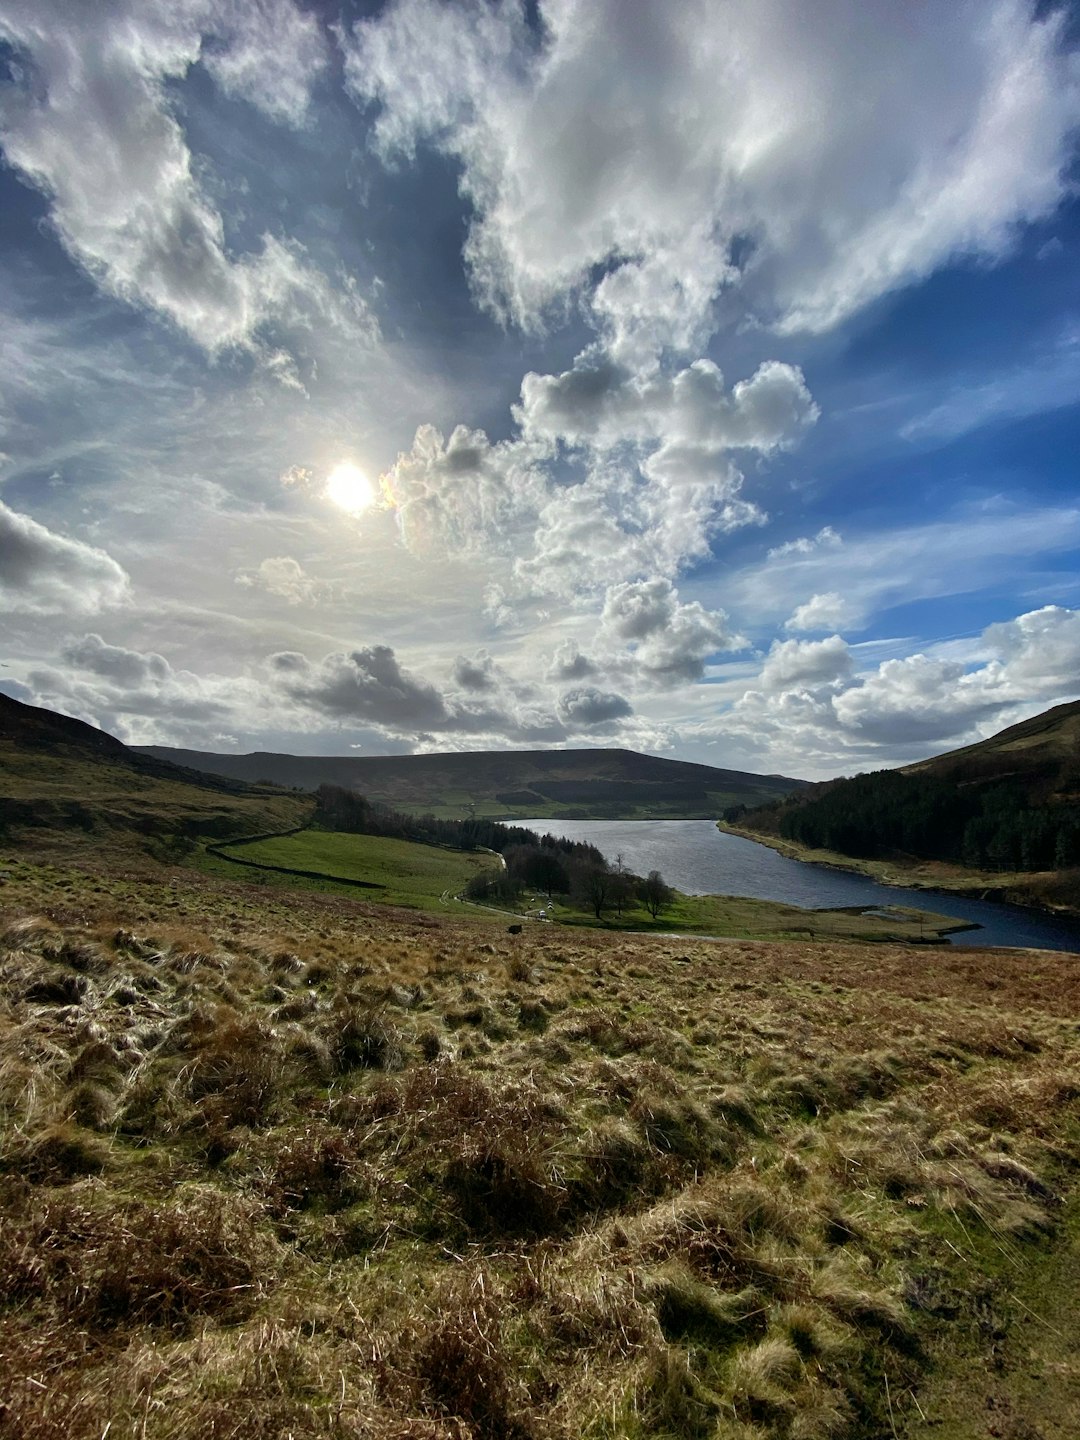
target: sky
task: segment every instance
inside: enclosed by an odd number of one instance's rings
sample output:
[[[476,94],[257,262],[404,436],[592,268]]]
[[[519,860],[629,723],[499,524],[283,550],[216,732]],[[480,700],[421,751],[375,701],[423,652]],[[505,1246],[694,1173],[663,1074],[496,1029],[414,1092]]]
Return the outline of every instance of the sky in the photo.
[[[1018,0],[573,0],[0,0],[0,691],[95,723],[130,743],[320,754],[618,746],[727,767],[815,778],[893,766],[971,742],[1080,694],[1080,11]]]

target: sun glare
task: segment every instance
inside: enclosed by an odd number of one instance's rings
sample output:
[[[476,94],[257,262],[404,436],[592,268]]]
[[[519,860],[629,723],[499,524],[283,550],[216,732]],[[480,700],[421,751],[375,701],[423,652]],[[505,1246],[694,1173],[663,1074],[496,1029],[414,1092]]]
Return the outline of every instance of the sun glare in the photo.
[[[368,509],[376,500],[376,493],[371,481],[358,466],[350,462],[342,462],[331,471],[326,481],[325,496],[341,509],[356,516]]]

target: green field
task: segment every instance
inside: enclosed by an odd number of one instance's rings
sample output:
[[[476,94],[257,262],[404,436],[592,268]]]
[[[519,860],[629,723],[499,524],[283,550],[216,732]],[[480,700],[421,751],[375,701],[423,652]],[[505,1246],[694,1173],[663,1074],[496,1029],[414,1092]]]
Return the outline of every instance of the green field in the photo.
[[[261,865],[321,872],[331,884],[334,878],[363,881],[382,887],[375,892],[351,891],[355,898],[428,910],[445,908],[476,872],[492,868],[497,862],[489,852],[469,853],[382,837],[310,830],[237,846],[231,851],[237,858]],[[232,878],[244,878],[244,870],[210,855],[208,868]],[[280,877],[294,884],[292,877]]]

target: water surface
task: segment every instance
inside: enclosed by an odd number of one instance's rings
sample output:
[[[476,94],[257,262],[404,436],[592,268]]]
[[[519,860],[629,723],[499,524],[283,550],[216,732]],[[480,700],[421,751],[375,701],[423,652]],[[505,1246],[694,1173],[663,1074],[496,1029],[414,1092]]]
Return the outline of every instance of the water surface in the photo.
[[[718,830],[711,820],[632,821],[526,819],[513,822],[537,831],[590,842],[612,863],[620,853],[627,868],[642,875],[657,868],[669,884],[687,894],[721,894],[777,901],[812,909],[863,906],[869,909],[900,905],[942,913],[979,925],[981,929],[953,935],[953,944],[1027,946],[1080,952],[1080,922],[1061,920],[1019,907],[897,886],[885,886],[864,876],[791,859],[761,844]]]

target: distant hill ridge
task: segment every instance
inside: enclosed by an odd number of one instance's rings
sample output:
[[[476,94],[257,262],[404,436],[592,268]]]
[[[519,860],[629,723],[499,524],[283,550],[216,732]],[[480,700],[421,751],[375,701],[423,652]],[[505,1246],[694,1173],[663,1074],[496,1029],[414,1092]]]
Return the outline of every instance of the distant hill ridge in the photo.
[[[731,804],[757,804],[786,795],[806,783],[789,777],[755,774],[614,749],[469,752],[396,756],[301,756],[263,752],[244,755],[222,754],[155,746],[139,748],[143,754],[207,772],[253,782],[266,781],[312,791],[325,782],[363,793],[375,802],[416,813],[425,809],[446,817],[470,814],[491,818],[562,816],[580,818],[710,818]]]

